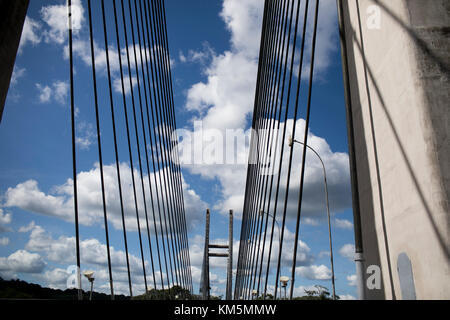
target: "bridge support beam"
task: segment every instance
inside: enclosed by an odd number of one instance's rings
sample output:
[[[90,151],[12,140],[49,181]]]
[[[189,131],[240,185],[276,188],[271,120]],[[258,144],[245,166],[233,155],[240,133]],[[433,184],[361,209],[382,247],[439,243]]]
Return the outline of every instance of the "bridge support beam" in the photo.
[[[357,181],[358,199],[361,217],[361,248],[364,246],[363,295],[370,299],[400,299],[414,297],[418,299],[450,299],[450,212],[449,208],[450,164],[450,113],[448,107],[450,99],[450,45],[449,40],[450,0],[425,1],[417,0],[349,0],[337,2],[342,5],[341,19],[345,38],[343,55],[347,60],[344,70],[348,77],[349,94],[347,98],[347,105],[351,105],[351,130],[353,134],[354,164]]]
[[[227,245],[223,244],[210,244],[210,211],[208,208],[206,213],[205,236],[205,244],[201,278],[200,288],[200,292],[203,300],[210,300],[210,285],[209,270],[210,266],[209,259],[211,257],[216,257],[227,258],[227,274],[226,291],[225,300],[232,300],[232,291],[233,293],[232,284],[233,282],[232,277],[233,255],[233,210],[230,210],[229,215],[229,239]],[[210,249],[226,249],[226,253],[210,252]]]

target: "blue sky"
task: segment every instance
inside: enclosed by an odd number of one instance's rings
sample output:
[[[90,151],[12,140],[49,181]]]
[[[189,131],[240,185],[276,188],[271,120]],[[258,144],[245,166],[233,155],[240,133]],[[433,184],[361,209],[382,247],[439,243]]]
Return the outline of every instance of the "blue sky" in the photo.
[[[71,147],[67,47],[64,16],[64,1],[31,1],[0,130],[0,277],[17,278],[56,288],[66,288],[67,268],[75,262],[73,212],[71,201]],[[194,130],[194,121],[201,121],[205,129],[249,129],[254,96],[263,4],[262,0],[186,1],[167,0],[166,7],[177,125],[188,133]],[[323,157],[329,176],[337,293],[345,298],[356,297],[352,256],[353,236],[344,104],[335,0],[322,1],[319,25],[319,40],[311,119],[311,143]],[[86,47],[88,37],[86,1],[73,1],[83,9],[76,19],[80,27],[75,34],[75,80],[78,140],[77,145],[81,211],[82,268],[97,271],[96,289],[108,293],[107,274],[104,258],[104,236],[100,208],[96,139],[90,68]],[[207,207],[212,209],[212,239],[223,242],[227,237],[227,210],[232,209],[236,212],[234,240],[236,250],[238,245],[246,170],[245,164],[185,165],[183,169],[185,202],[188,225],[194,286],[197,290],[200,274],[204,229],[204,213]],[[301,227],[296,293],[302,295],[303,289],[317,284],[331,288],[328,249],[328,237],[324,203],[321,169],[316,159],[309,157],[305,190],[307,209]],[[98,30],[101,25],[98,6],[94,6],[95,39],[99,55],[100,111],[104,141],[106,173],[114,176],[114,157],[112,145],[110,117],[106,95],[106,76],[101,60],[103,41]],[[116,292],[128,292],[123,265],[123,244],[118,216],[111,212],[110,224]],[[136,228],[131,227],[129,234],[134,289],[136,293],[142,292],[143,286],[139,268],[139,252]],[[225,261],[212,260],[212,288],[214,294],[224,294],[225,280]],[[125,148],[125,137],[120,137],[119,143],[123,171],[129,170]],[[294,220],[288,219],[288,239],[292,235]],[[287,254],[282,274],[291,272]],[[301,119],[295,122],[300,133],[304,124]],[[295,203],[297,192],[291,192],[290,202]],[[246,150],[237,150],[239,156],[246,158]],[[293,177],[299,177],[300,168],[294,168]],[[298,151],[294,156],[294,163],[300,163]],[[293,182],[290,189],[295,191],[299,182]],[[116,187],[111,184],[108,188],[114,193]],[[123,120],[119,120],[118,127],[123,128]]]

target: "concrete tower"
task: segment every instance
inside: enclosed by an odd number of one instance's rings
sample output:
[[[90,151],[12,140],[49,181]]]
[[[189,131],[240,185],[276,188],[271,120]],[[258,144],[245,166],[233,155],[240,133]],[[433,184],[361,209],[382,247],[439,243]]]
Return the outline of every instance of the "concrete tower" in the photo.
[[[353,181],[357,181],[364,265],[363,276],[365,295],[367,299],[450,299],[450,217],[449,206],[450,158],[450,0],[345,0],[339,2],[343,36],[344,77],[348,80],[347,103],[349,107],[349,116],[353,119],[348,130],[353,136]],[[380,286],[377,282],[378,267],[381,271]]]

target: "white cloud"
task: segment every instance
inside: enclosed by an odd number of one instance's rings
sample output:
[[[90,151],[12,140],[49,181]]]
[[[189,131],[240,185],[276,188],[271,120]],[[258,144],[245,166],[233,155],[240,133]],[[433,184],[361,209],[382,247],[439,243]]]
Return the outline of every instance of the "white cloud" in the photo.
[[[92,64],[91,50],[89,41],[75,38],[73,42],[73,52],[75,56],[79,57],[84,64],[90,67]],[[95,41],[94,42],[95,61],[96,69],[102,73],[100,74],[106,75],[107,62],[106,55],[106,50],[102,47]],[[117,72],[119,69],[119,57],[117,52],[117,48],[109,44],[108,51],[110,62],[110,68],[112,72]],[[67,44],[64,48],[63,56],[65,60],[69,59],[69,48]],[[126,59],[125,52],[122,52],[122,59]]]
[[[39,101],[42,103],[47,103],[50,101],[52,92],[52,89],[47,85],[44,86],[38,83],[37,82],[36,87],[39,91]]]
[[[245,190],[245,177],[247,173],[247,166],[242,164],[206,164],[213,163],[206,154],[201,165],[193,164],[183,164],[184,168],[194,174],[198,174],[205,179],[217,179],[222,186],[221,190],[222,198],[215,204],[214,209],[220,211],[225,214],[230,209],[234,209],[237,217],[239,218],[243,207]],[[326,167],[330,207],[333,213],[341,212],[351,207],[351,196],[349,166],[348,155],[344,153],[334,152],[324,139],[310,132],[308,144],[319,153]],[[321,163],[313,152],[308,152],[306,162],[307,168],[305,174],[304,197],[302,208],[302,223],[313,225],[326,221],[326,213],[323,171]],[[291,173],[292,178],[290,183],[289,198],[287,211],[289,220],[296,215],[297,211],[300,170],[300,166],[293,166]],[[283,207],[284,196],[286,191],[287,171],[290,148],[284,147],[283,160],[280,183],[279,202],[277,216],[281,218]],[[191,148],[198,155],[205,154],[204,149],[201,143],[194,143],[189,139],[183,138],[180,143],[180,151],[183,153]],[[239,145],[235,150],[239,159],[248,159],[248,143]],[[273,159],[272,163],[276,164],[272,196],[271,212],[273,208],[278,169],[279,157]],[[302,149],[300,145],[294,145],[293,163],[301,163]],[[302,118],[296,121],[296,131],[302,133],[305,127],[305,122]],[[289,132],[293,125],[293,119],[287,121],[288,126],[286,139],[284,143],[287,147]],[[230,152],[226,141],[220,148],[224,155]],[[280,131],[278,147],[281,145],[282,132]],[[206,146],[207,134],[204,134],[203,141]],[[280,130],[284,128],[284,123],[280,123]],[[302,140],[301,136],[297,135],[296,140]]]
[[[297,274],[302,277],[306,278],[310,280],[327,280],[331,279],[331,271],[327,266],[323,265],[318,266],[316,265],[312,265],[310,266],[301,266],[296,268],[296,274]]]
[[[69,251],[75,253],[75,237],[60,236],[59,238],[55,239],[40,226],[35,226],[31,232],[29,240],[25,246],[26,250],[43,253],[48,260],[55,263],[71,265],[75,263],[75,254],[67,254]],[[85,239],[80,242],[80,247],[81,257],[83,265],[105,266],[107,263],[106,246],[95,239]],[[111,246],[111,260],[115,268],[119,269],[127,266],[126,265],[125,252],[116,249]],[[130,268],[135,272],[142,271],[141,259],[130,254]]]
[[[260,38],[264,5],[261,1],[257,0],[236,1],[230,0],[223,1],[223,7],[220,16],[224,19],[227,28],[231,33],[231,41],[233,49],[247,53],[250,56],[255,57],[258,55],[260,44]]]
[[[203,126],[206,128],[223,129],[244,128],[247,124],[247,117],[253,109],[253,100],[256,80],[257,62],[256,58],[251,60],[244,54],[240,52],[234,53],[228,51],[223,54],[214,57],[210,66],[204,71],[208,78],[207,83],[198,83],[194,85],[188,90],[186,108],[190,111],[196,111],[202,116]]]
[[[204,251],[204,237],[197,235],[189,240],[191,264],[199,273],[201,271]],[[314,258],[308,245],[299,239],[298,243],[297,266],[296,270],[300,270],[304,275],[306,271],[313,262]],[[282,268],[292,267],[292,256],[294,245],[294,234],[286,229],[281,260]],[[277,267],[277,263],[279,248],[279,238],[277,229],[275,229],[273,245],[272,247],[270,272],[274,274]],[[226,277],[225,272],[227,265],[226,259],[214,257],[210,259],[210,270],[214,270],[220,276]],[[325,278],[325,275],[330,272],[325,266],[313,266],[311,270],[314,269],[316,277]],[[269,254],[269,235],[264,250],[262,275],[264,278]],[[233,255],[234,271],[237,266],[240,242],[236,239],[233,243]],[[226,239],[211,239],[210,243],[226,244],[229,241]],[[262,243],[260,248],[262,249]]]
[[[36,88],[38,89],[39,93],[38,98],[41,103],[50,103],[52,100],[64,106],[66,103],[69,87],[68,83],[63,81],[56,81],[49,85],[43,85],[39,83],[36,84]]]
[[[179,51],[179,60],[183,63],[187,62],[187,58],[183,53],[182,51]]]
[[[355,251],[355,246],[352,244],[344,244],[346,245],[342,246],[339,250],[340,255],[350,260],[350,261],[354,261]]]
[[[69,90],[69,86],[67,82],[61,81],[57,81],[53,83],[53,90],[54,98],[57,102],[61,104],[65,104],[66,102],[67,95]]]
[[[40,190],[37,180],[29,180],[7,190],[5,194],[5,207],[18,207],[24,210],[31,212],[59,218],[69,222],[73,222],[73,179],[68,179],[64,185],[53,186],[53,194],[47,194]],[[103,212],[100,181],[100,171],[97,163],[91,170],[78,173],[78,188],[80,219],[81,224],[90,226],[103,224]],[[122,229],[121,212],[116,170],[116,165],[104,165],[107,208],[110,223],[117,229]],[[125,215],[127,230],[137,230],[137,226],[132,185],[131,170],[127,164],[120,163]],[[203,216],[202,214],[207,206],[183,179],[183,185],[186,215],[188,227],[194,227]],[[137,190],[139,213],[142,228],[146,228],[141,184],[137,182]],[[150,229],[154,230],[151,212],[151,200],[149,194],[148,176],[144,175],[144,187],[146,191],[147,208],[149,212],[149,221]],[[155,204],[155,214],[158,215],[154,182],[154,174],[152,172],[150,178],[152,182],[152,187]],[[141,182],[139,173],[136,168],[134,173],[136,181]],[[157,226],[159,229],[159,223],[157,219]]]
[[[34,221],[31,221],[28,225],[20,227],[18,231],[18,232],[23,233],[27,233],[31,231],[35,228],[36,225]]]
[[[245,128],[248,114],[252,112],[257,70],[259,47],[259,36],[261,31],[263,3],[257,0],[237,1],[228,0],[223,3],[221,15],[231,33],[232,49],[218,55],[214,55],[211,64],[204,71],[208,81],[195,84],[188,90],[186,106],[188,110],[200,112],[206,128],[228,129],[235,128]],[[202,52],[206,54],[213,54],[206,48]]]
[[[340,300],[355,300],[357,299],[353,296],[348,294],[343,294],[345,295],[340,295],[339,294]]]
[[[315,53],[314,80],[325,81],[324,75],[329,67],[332,65],[332,56],[335,51],[339,49],[338,36],[338,29],[336,28],[337,20],[337,14],[336,3],[333,1],[320,1],[318,26]],[[315,4],[310,3],[309,8],[303,65],[302,74],[302,79],[305,80],[309,79],[311,63],[312,41],[314,26],[314,18]],[[294,75],[298,77],[298,71],[300,60],[300,45],[302,32],[299,31],[297,40],[296,57],[294,63]],[[299,19],[303,23],[305,7],[305,2],[301,2],[300,15]],[[302,31],[302,25],[298,28]],[[292,51],[292,43],[290,49]],[[295,11],[298,6],[295,6]]]
[[[357,281],[357,277],[356,274],[352,274],[354,275],[350,275],[346,277],[349,286],[357,286],[356,279]]]
[[[49,288],[56,289],[64,290],[67,289],[67,281],[69,276],[70,276],[66,270],[60,268],[56,268],[54,269],[45,271],[45,272],[39,275],[39,278],[45,281],[45,282]]]
[[[181,51],[179,53],[179,58],[180,62],[185,63],[187,62],[192,63],[201,63],[199,64],[204,65],[209,62],[210,62],[213,57],[217,55],[216,54],[214,50],[208,42],[204,42],[202,45],[202,49],[200,50],[189,50],[186,55]]]
[[[315,286],[299,286],[294,288],[294,297],[298,297],[307,296],[306,291],[313,291],[317,292],[318,290],[319,289]],[[284,298],[284,293],[282,295]],[[272,290],[273,292],[273,289]]]
[[[120,78],[118,78],[113,80],[113,87],[116,93],[118,93],[122,94],[122,82]],[[130,95],[131,91],[130,81],[128,76],[124,78],[124,82],[123,84],[125,95]],[[136,77],[132,77],[132,81],[133,89],[134,91],[134,88],[137,84],[137,79]]]
[[[0,246],[6,246],[8,245],[10,241],[9,238],[5,237],[1,237],[3,238],[0,238]]]
[[[72,210],[68,209],[70,206],[68,202],[64,198],[45,194],[39,190],[38,182],[34,180],[29,180],[20,184],[19,184],[14,188],[9,188],[6,193],[6,201],[5,205],[8,207],[16,206],[31,212],[38,212],[48,216],[56,215],[68,220],[73,216]]]
[[[49,28],[48,30],[44,30],[43,35],[46,42],[49,43],[53,42],[59,44],[63,44],[68,36],[68,12],[67,3],[59,5],[51,5],[42,7],[40,12],[42,18]],[[84,19],[84,9],[80,0],[72,0],[72,29],[75,35],[83,27]]]
[[[39,35],[39,31],[41,27],[41,24],[35,20],[27,16],[25,20],[24,24],[20,41],[18,53],[20,54],[23,52],[23,48],[29,43],[33,45],[38,45],[41,41],[41,36]]]
[[[351,221],[344,219],[335,219],[335,226],[338,228],[350,230],[353,229],[353,223]]]
[[[77,132],[76,143],[82,150],[89,150],[90,146],[95,143],[95,139],[97,138],[97,135],[92,124],[83,121],[78,124],[77,128]]]
[[[31,232],[29,239],[25,247],[27,250],[41,254],[47,261],[61,265],[71,266],[75,264],[75,237],[62,236],[55,238],[42,227],[36,225]],[[97,290],[102,292],[109,293],[109,273],[107,267],[107,254],[106,245],[95,239],[85,239],[80,241],[81,265],[81,270],[91,270],[95,272],[96,286]],[[114,289],[117,294],[128,294],[128,280],[126,260],[126,252],[110,246],[112,272],[114,284]],[[67,269],[59,268],[47,270],[35,276],[45,282],[48,287],[63,289],[67,288],[67,282],[69,275]],[[129,251],[130,268],[134,294],[140,294],[144,292],[144,285],[142,282],[142,264],[140,256],[135,255]],[[151,266],[147,258],[144,262],[147,273],[147,280],[149,285],[153,284],[153,276],[151,272]],[[160,271],[155,272],[157,285],[160,285]],[[83,276],[82,288],[86,288],[88,284]],[[166,281],[166,274],[163,272],[164,281]]]
[[[212,61],[202,70],[207,80],[194,84],[187,92],[186,109],[194,114],[191,121],[200,120],[204,130],[217,129],[223,132],[226,129],[246,130],[254,105],[254,97],[257,74],[263,6],[263,2],[256,0],[247,0],[243,1],[225,0],[220,14],[231,34],[231,48],[223,53],[217,54],[207,48],[195,52],[198,57],[212,56]],[[222,187],[222,198],[215,204],[214,209],[225,213],[232,207],[236,212],[239,218],[243,205],[245,190],[245,178],[247,171],[246,165],[207,165],[197,166],[184,166],[192,173],[207,179],[217,179]],[[311,133],[309,144],[315,148],[324,159],[329,180],[330,201],[333,212],[340,211],[350,207],[351,203],[349,183],[348,156],[342,153],[333,152],[325,140]],[[320,163],[308,154],[305,192],[303,210],[306,216],[304,221],[315,224],[324,219],[324,203],[323,180]],[[323,74],[331,64],[331,53],[335,50],[336,20],[336,9],[333,1],[323,1],[321,7],[317,53],[316,74]],[[288,218],[296,213],[299,179],[291,179]],[[294,163],[301,163],[301,148],[295,148]],[[238,157],[248,159],[248,148],[242,148],[238,153]],[[180,61],[188,61],[195,56],[180,52]],[[296,120],[297,132],[303,132],[304,120]],[[291,176],[298,177],[300,168],[295,166]],[[284,165],[281,182],[285,184],[286,165]],[[280,191],[280,200],[286,190],[282,187]],[[289,148],[285,148],[284,160],[288,158],[287,153]],[[203,153],[204,149],[194,150],[194,153]],[[288,128],[292,128],[292,120],[288,120]]]
[[[4,232],[8,232],[11,231],[9,227],[5,226],[11,223],[12,219],[12,214],[10,213],[4,213],[4,211],[1,207],[0,210],[0,233]]]
[[[46,265],[42,258],[39,254],[33,253],[23,250],[19,250],[7,257],[0,257],[0,271],[23,273],[39,273],[43,270]]]
[[[18,80],[24,76],[26,71],[26,69],[25,68],[21,68],[16,65],[15,64],[11,78],[11,86],[15,86],[18,82]]]
[[[11,213],[4,213],[4,211],[1,207],[0,209],[0,224],[3,225],[11,223],[12,219],[12,217]]]

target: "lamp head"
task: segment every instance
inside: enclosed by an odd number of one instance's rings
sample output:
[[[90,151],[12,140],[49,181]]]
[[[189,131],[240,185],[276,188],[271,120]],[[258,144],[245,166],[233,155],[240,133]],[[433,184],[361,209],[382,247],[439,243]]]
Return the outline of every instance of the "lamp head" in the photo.
[[[93,275],[94,275],[94,271],[86,271],[83,273],[86,278],[90,281],[93,281],[94,280]]]
[[[294,142],[293,139],[294,138],[290,135],[288,138],[288,143],[289,147],[292,147]]]
[[[290,277],[283,276],[281,278],[280,276],[280,281],[283,287],[286,287],[290,279],[288,278]]]

